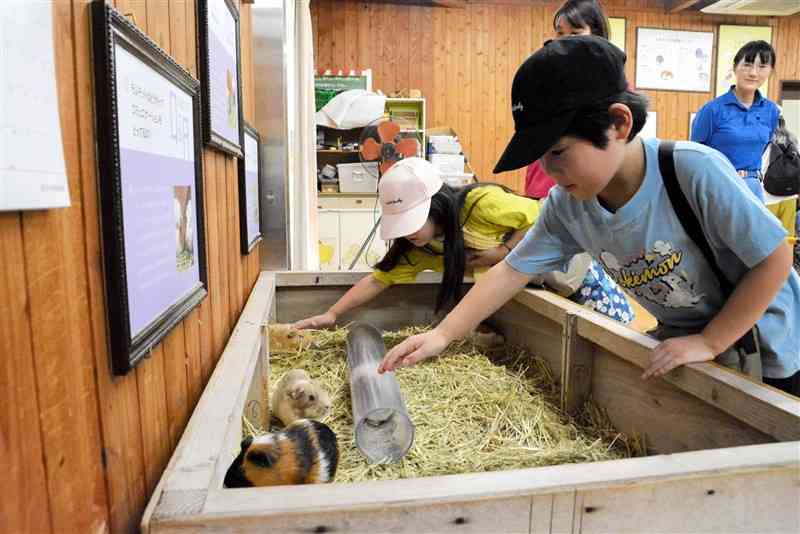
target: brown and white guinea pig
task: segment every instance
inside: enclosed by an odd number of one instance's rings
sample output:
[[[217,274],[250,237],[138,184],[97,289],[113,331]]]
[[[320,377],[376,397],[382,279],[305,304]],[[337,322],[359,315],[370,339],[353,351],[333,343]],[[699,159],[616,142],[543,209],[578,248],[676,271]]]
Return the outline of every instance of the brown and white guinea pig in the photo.
[[[297,330],[288,324],[268,324],[269,341],[270,351],[275,352],[286,352],[295,351],[301,348],[301,346],[311,344],[310,332]]]
[[[305,418],[312,419],[321,419],[328,415],[331,405],[330,395],[302,369],[293,369],[286,373],[277,384],[272,399],[273,414],[285,425],[289,425],[296,420]]]
[[[304,419],[296,421],[281,431],[247,438],[242,441],[240,453],[229,468],[224,479],[227,488],[325,483],[332,482],[336,473],[339,455],[336,435],[328,426],[317,421]]]

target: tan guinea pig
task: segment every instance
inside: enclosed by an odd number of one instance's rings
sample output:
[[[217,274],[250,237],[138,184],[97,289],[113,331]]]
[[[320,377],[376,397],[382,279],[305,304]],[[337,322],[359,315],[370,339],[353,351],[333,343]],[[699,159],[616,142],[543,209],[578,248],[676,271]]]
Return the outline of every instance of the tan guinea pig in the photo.
[[[331,405],[330,395],[302,369],[293,369],[285,374],[278,383],[272,397],[272,406],[276,417],[285,425],[289,425],[295,420],[304,418],[315,419],[321,419],[328,415]]]
[[[338,447],[336,435],[328,426],[317,421],[304,419],[296,421],[281,431],[248,438],[242,441],[240,453],[229,468],[225,477],[224,483],[227,488],[325,483],[332,482],[335,476],[338,464]]]
[[[269,335],[269,346],[271,352],[291,352],[296,351],[304,345],[306,346],[311,343],[311,333],[307,331],[299,331],[286,324],[270,324],[267,326]]]

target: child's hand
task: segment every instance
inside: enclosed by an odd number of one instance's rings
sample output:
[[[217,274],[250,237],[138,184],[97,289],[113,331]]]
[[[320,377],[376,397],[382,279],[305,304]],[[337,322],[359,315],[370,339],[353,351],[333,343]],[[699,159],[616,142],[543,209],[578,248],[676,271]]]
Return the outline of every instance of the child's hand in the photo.
[[[322,314],[298,321],[292,324],[291,327],[296,330],[300,330],[312,328],[316,329],[334,325],[337,318],[332,312],[327,312]]]
[[[651,377],[661,377],[676,367],[689,363],[708,361],[714,360],[715,354],[702,335],[691,335],[668,339],[658,345],[653,351],[651,363],[642,375],[642,379],[647,379]]]
[[[434,330],[408,338],[388,352],[379,366],[378,371],[380,374],[393,371],[399,367],[410,367],[423,360],[436,355],[446,348],[449,342],[446,338],[435,329]]]

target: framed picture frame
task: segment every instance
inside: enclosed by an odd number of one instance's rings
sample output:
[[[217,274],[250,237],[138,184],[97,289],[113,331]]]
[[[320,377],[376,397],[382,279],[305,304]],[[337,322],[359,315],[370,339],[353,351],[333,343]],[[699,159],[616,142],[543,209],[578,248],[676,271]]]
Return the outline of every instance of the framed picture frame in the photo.
[[[714,36],[713,32],[637,27],[637,36],[635,71],[635,85],[637,89],[663,90],[683,92],[699,92],[706,93],[711,91],[711,83]]]
[[[260,189],[262,161],[261,156],[261,141],[258,131],[245,122],[244,127],[244,156],[239,162],[238,170],[239,178],[240,237],[242,255],[248,255],[257,243],[262,240],[262,236],[260,220]]]
[[[241,103],[241,64],[240,23],[239,14],[232,0],[198,0],[198,31],[200,50],[200,70],[202,83],[204,140],[206,144],[237,157],[242,157],[243,133],[243,115]]]
[[[626,28],[627,22],[625,17],[608,17],[609,35],[609,41],[610,41],[617,46],[624,52],[626,51]]]
[[[733,61],[736,54],[742,46],[748,42],[756,40],[763,40],[772,44],[772,26],[764,26],[719,24],[718,28],[717,39],[716,77],[715,96],[720,96],[728,92],[731,85],[735,85],[735,77],[733,71]],[[760,89],[761,94],[766,97],[768,93],[769,80],[768,79]]]
[[[205,251],[199,82],[118,12],[101,0],[92,4],[92,38],[93,42],[100,200],[106,294],[112,369],[115,374],[125,374],[141,361],[207,294],[207,269]]]

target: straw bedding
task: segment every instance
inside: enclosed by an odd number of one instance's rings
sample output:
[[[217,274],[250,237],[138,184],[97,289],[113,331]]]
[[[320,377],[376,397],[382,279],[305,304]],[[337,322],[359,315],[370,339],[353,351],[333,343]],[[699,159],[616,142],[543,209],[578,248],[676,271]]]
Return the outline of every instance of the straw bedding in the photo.
[[[518,348],[508,346],[487,356],[469,341],[454,342],[440,357],[396,373],[409,415],[415,426],[415,442],[403,461],[394,464],[370,465],[355,446],[345,345],[347,328],[310,332],[299,348],[281,352],[271,349],[270,360],[271,370],[270,383],[275,384],[289,369],[302,368],[330,392],[332,400],[331,415],[323,421],[338,435],[340,462],[335,482],[355,482],[503,470],[568,463],[588,462],[644,455],[644,444],[638,439],[615,432],[604,413],[589,401],[576,420],[558,410],[558,390],[550,370],[544,361]],[[387,350],[407,337],[425,329],[409,328],[400,331],[383,333]],[[245,421],[245,433],[259,434],[264,432]]]

